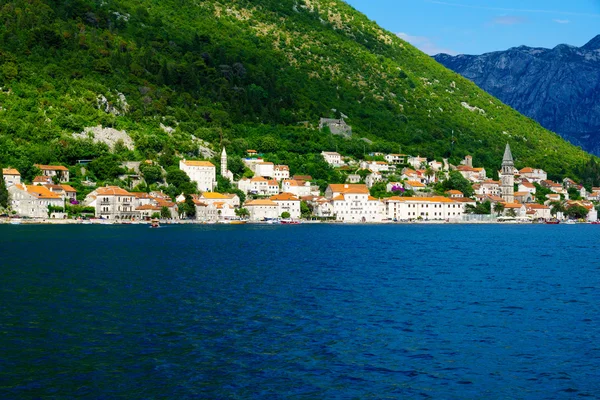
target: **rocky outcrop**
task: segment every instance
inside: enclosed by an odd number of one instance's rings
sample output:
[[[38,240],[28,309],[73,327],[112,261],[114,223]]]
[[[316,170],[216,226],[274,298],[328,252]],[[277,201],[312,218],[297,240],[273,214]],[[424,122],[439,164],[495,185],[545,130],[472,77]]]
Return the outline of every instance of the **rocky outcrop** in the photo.
[[[562,44],[550,49],[521,46],[504,51],[494,52],[481,55],[463,55],[453,56],[442,54],[433,56],[438,62],[471,80],[483,89],[520,112],[539,122],[542,126],[559,134],[566,139],[590,152],[600,155],[600,34],[580,48]]]

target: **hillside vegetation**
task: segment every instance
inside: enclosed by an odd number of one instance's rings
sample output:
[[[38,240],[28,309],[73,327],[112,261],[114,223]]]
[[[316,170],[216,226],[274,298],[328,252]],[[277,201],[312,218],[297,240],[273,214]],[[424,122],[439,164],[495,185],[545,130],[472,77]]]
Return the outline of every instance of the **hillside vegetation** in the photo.
[[[510,143],[518,167],[537,166],[546,169],[552,177],[568,175],[579,178],[590,156],[510,108],[371,21],[344,2],[328,0],[145,0],[16,0],[4,2],[0,9],[0,165],[17,167],[27,179],[32,173],[32,163],[61,163],[72,166],[79,159],[93,159],[113,151],[119,160],[157,160],[166,168],[177,163],[177,157],[198,157],[200,140],[210,143],[215,150],[226,144],[229,153],[240,156],[251,147],[291,166],[293,173],[319,173],[321,161],[310,155],[327,149],[358,156],[371,151],[399,152],[436,158],[449,157],[453,163],[470,153],[476,165],[498,170],[506,141]],[[112,150],[105,144],[72,136],[97,125],[127,132],[135,145],[134,150],[119,142]],[[343,114],[355,131],[350,141],[316,129],[320,117],[338,117]]]

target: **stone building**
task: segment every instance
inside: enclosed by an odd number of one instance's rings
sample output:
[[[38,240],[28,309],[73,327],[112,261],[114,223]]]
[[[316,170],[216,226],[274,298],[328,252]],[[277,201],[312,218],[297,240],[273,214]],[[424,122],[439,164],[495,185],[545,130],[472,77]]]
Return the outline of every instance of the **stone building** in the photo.
[[[501,196],[506,203],[514,203],[514,176],[513,171],[514,167],[514,163],[512,155],[509,144],[507,142],[506,146],[502,164],[501,175],[500,179],[501,183]]]

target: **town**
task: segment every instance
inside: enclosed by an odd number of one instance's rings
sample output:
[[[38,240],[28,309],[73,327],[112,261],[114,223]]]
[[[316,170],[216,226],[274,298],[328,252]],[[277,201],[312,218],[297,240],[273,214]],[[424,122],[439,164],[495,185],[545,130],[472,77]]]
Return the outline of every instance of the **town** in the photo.
[[[59,165],[34,165],[40,172],[30,183],[22,182],[20,172],[13,168],[3,168],[2,173],[9,203],[4,212],[4,222],[26,220],[31,222],[92,221],[107,223],[129,223],[160,219],[166,222],[227,223],[297,223],[301,221],[357,223],[410,222],[532,222],[565,221],[596,222],[600,188],[588,190],[568,177],[559,182],[548,180],[546,172],[536,167],[515,168],[511,147],[507,144],[498,174],[499,180],[490,179],[485,168],[475,167],[471,156],[466,156],[457,167],[444,159],[440,161],[402,154],[371,153],[364,159],[357,160],[332,151],[320,153],[326,163],[345,176],[345,183],[328,183],[325,188],[317,186],[309,175],[290,175],[290,167],[271,163],[255,150],[249,149],[243,161],[250,174],[234,182],[234,175],[229,169],[226,149],[222,147],[219,176],[231,183],[232,193],[217,193],[217,166],[206,160],[179,160],[179,168],[196,188],[195,194],[182,193],[174,198],[162,191],[139,192],[113,185],[96,187],[94,182],[81,182],[92,190],[83,196],[71,185],[69,168]],[[138,180],[143,180],[139,172],[143,165],[154,163],[149,161],[127,164]]]

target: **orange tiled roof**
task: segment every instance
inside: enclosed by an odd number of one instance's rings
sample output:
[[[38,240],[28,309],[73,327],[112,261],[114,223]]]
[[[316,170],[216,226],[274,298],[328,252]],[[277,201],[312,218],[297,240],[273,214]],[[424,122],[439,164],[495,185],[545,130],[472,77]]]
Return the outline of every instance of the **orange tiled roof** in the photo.
[[[3,167],[2,171],[3,175],[16,175],[20,176],[20,174],[18,170],[13,168],[8,168],[4,169]]]
[[[420,182],[416,181],[407,181],[406,184],[407,184],[414,187],[425,187],[426,185]]]
[[[278,205],[274,202],[270,200],[266,199],[259,199],[257,200],[253,200],[245,203],[245,206],[276,206]]]
[[[132,196],[132,194],[125,190],[119,187],[115,186],[109,186],[105,187],[102,187],[97,189],[98,196],[99,195],[106,195],[125,196]]]
[[[300,201],[300,199],[296,196],[291,193],[285,192],[280,194],[276,195],[270,197],[270,200],[287,201]]]
[[[59,194],[51,192],[49,189],[43,186],[35,185],[25,185],[27,192],[35,195],[40,198],[51,199],[61,199],[61,196]]]
[[[329,186],[333,193],[348,193],[367,194],[370,192],[366,185],[362,184],[330,184]]]
[[[145,205],[139,206],[136,209],[136,210],[141,210],[139,211],[146,210],[160,211],[162,207],[148,204]]]
[[[60,185],[65,192],[75,192],[76,194],[77,190],[76,189],[69,185],[62,184]]]
[[[42,183],[52,181],[52,178],[48,176],[36,176],[33,181],[35,183]]]
[[[183,160],[182,163],[188,166],[207,167],[215,167],[211,162],[207,161],[199,161]]]
[[[68,168],[58,165],[59,166],[48,165],[34,164],[34,166],[35,166],[41,170],[45,170],[62,171],[68,171]]]
[[[228,197],[220,193],[214,192],[203,192],[199,198],[202,199],[202,198],[207,199],[224,199],[228,198]]]

